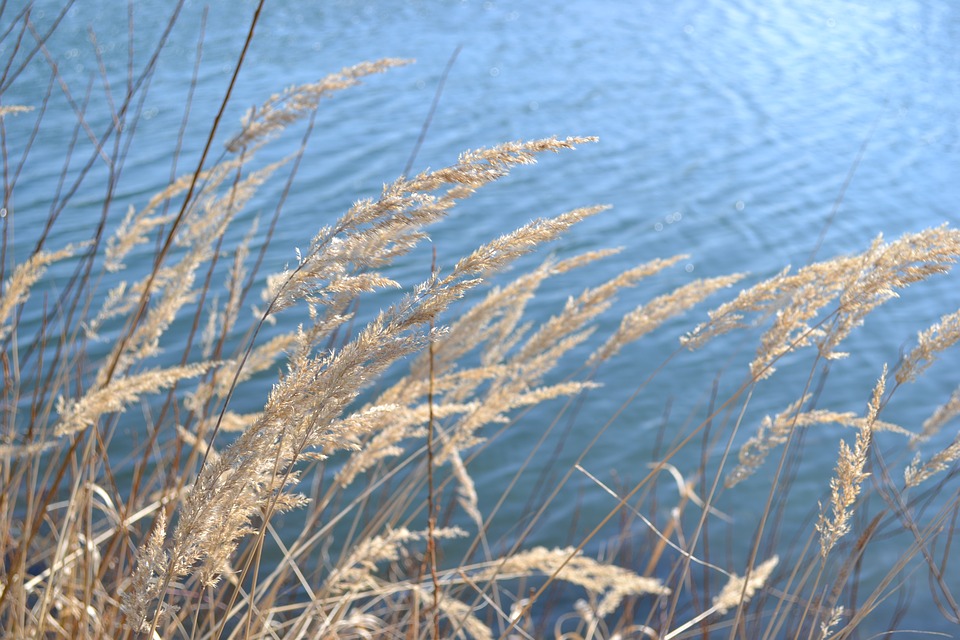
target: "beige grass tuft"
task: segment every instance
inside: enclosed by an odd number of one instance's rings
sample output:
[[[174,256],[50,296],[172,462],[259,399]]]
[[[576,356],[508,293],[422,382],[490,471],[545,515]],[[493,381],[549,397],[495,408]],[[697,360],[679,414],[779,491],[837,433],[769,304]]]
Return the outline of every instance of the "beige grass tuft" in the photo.
[[[816,529],[820,535],[821,557],[826,558],[838,540],[849,532],[853,509],[861,490],[862,483],[870,474],[865,471],[869,447],[872,441],[874,425],[878,416],[885,389],[887,370],[885,365],[882,374],[874,388],[869,404],[865,421],[861,424],[852,451],[845,441],[841,441],[835,476],[831,481],[831,496],[832,520],[822,510]]]
[[[0,299],[0,340],[6,339],[12,329],[9,322],[11,315],[18,305],[23,304],[29,297],[31,287],[38,282],[50,265],[74,255],[82,245],[70,245],[57,251],[49,252],[41,251],[34,254],[15,269],[13,274],[3,284],[3,295]]]
[[[855,327],[861,324],[871,311],[897,295],[896,291],[933,275],[946,272],[960,255],[960,231],[943,226],[904,236],[886,245],[878,236],[868,249],[860,255],[838,258],[805,266],[792,276],[787,268],[776,276],[741,292],[735,299],[710,312],[710,321],[699,325],[681,340],[689,348],[698,348],[711,339],[744,325],[745,314],[773,315],[773,325],[763,334],[757,355],[750,366],[754,380],[767,378],[774,370],[773,363],[786,353],[810,345],[815,345],[820,356],[829,359],[845,356],[836,349]],[[832,304],[833,308],[825,317],[820,314]]]
[[[734,575],[730,578],[721,591],[713,600],[713,610],[722,615],[726,614],[729,610],[740,607],[753,598],[757,591],[765,586],[773,571],[779,563],[779,556],[773,556],[753,569],[746,578]]]

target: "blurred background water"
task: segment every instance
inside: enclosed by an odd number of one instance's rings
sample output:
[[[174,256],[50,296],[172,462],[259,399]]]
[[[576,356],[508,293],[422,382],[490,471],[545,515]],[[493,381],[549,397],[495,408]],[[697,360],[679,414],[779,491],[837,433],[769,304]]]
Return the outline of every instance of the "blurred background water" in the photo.
[[[535,318],[555,313],[567,296],[639,262],[680,253],[691,255],[677,266],[620,298],[619,312],[698,277],[748,271],[750,283],[808,261],[823,235],[817,259],[863,250],[879,232],[889,238],[946,222],[960,227],[960,5],[950,0],[855,2],[712,0],[637,3],[594,0],[539,2],[409,0],[302,2],[268,1],[218,138],[228,140],[244,110],[287,86],[317,79],[350,64],[385,57],[415,58],[416,64],[372,78],[324,103],[263,272],[280,270],[319,228],[399,175],[411,154],[447,61],[461,47],[413,170],[448,165],[465,149],[545,136],[597,135],[601,142],[518,169],[509,178],[478,193],[433,232],[440,266],[448,265],[479,243],[535,217],[602,202],[614,206],[550,248],[560,256],[592,248],[623,246],[627,251],[545,290],[531,308]],[[111,225],[167,184],[206,9],[202,61],[178,172],[195,164],[241,47],[255,4],[249,0],[185,2],[150,81],[136,135],[112,201]],[[719,349],[682,354],[627,407],[588,455],[583,466],[605,481],[628,487],[645,476],[660,426],[669,438],[703,419],[713,380],[724,370],[719,388],[730,390],[742,381],[755,341],[731,338]],[[125,89],[128,46],[134,50],[134,69],[142,70],[174,7],[170,1],[142,0],[130,6],[76,1],[45,45],[77,105],[84,104],[91,131],[103,132],[112,112],[93,48],[99,46],[115,97]],[[871,316],[847,346],[854,356],[832,368],[820,406],[861,412],[884,361],[893,365],[917,332],[960,305],[956,274],[927,282]],[[47,218],[77,116],[39,53],[3,95],[2,103],[39,105],[49,88],[51,96],[42,127],[6,210],[15,255],[22,257],[33,247]],[[554,468],[531,467],[550,486],[604,423],[677,345],[677,337],[705,317],[703,306],[639,343],[597,374],[605,388],[589,395],[589,410],[576,415]],[[807,533],[836,461],[838,430],[811,430],[782,531],[782,542]],[[614,504],[586,478],[576,476],[530,538],[528,544],[561,544],[578,538]],[[957,387],[958,357],[949,351],[922,382],[900,390],[883,417],[913,430]],[[471,467],[479,487],[503,487],[557,406],[510,431]],[[50,247],[88,238],[104,204],[104,168],[98,163],[55,223]],[[764,414],[779,411],[799,396],[810,373],[810,361],[788,359],[752,401],[743,425],[746,438]],[[753,523],[770,489],[762,473],[721,497],[719,507],[738,521]],[[904,628],[950,631],[920,578]],[[402,260],[395,275],[409,285],[430,273],[429,247]],[[865,563],[863,581],[877,580],[904,540],[896,537]],[[535,481],[516,489],[501,514],[507,523],[522,521]],[[244,219],[270,214],[283,186],[280,180],[261,190]],[[45,34],[60,14],[62,2],[33,2],[32,21]],[[4,121],[9,150],[23,149],[32,115]],[[739,571],[753,531],[748,525],[728,552],[729,568]],[[299,134],[281,139],[272,158],[296,149]],[[256,410],[256,392],[235,399],[237,411]],[[0,61],[11,59],[16,34],[0,42]],[[692,472],[701,462],[696,451],[676,464]],[[4,32],[19,9],[8,4],[0,20]],[[936,451],[954,437],[946,432],[924,451]],[[512,536],[511,526],[497,524],[490,537]],[[880,438],[880,445],[897,448],[903,440]],[[82,160],[93,152],[81,135]],[[261,379],[263,395],[273,378]],[[955,571],[947,582],[960,588]]]

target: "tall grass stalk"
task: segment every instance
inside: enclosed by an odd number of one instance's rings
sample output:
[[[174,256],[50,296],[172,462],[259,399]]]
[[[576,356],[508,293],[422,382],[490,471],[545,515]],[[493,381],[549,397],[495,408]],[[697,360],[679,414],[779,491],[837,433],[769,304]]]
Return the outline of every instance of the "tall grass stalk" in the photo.
[[[91,92],[68,84],[44,45],[64,14],[41,29],[27,9],[12,17],[5,32],[0,123],[4,197],[0,257],[0,557],[0,624],[6,637],[97,638],[655,638],[849,638],[879,617],[896,624],[903,612],[884,612],[916,571],[925,571],[943,618],[960,623],[946,560],[955,530],[957,439],[941,450],[920,448],[960,414],[956,392],[919,427],[884,421],[889,403],[960,339],[959,313],[948,309],[900,360],[883,367],[861,413],[817,407],[829,362],[858,356],[841,351],[856,328],[906,287],[949,272],[960,254],[960,231],[938,226],[886,242],[879,236],[854,255],[832,257],[762,279],[736,273],[692,280],[648,299],[642,284],[672,270],[685,256],[653,257],[569,296],[548,318],[527,309],[546,290],[618,253],[615,247],[545,257],[536,267],[503,272],[605,210],[604,206],[575,207],[484,240],[452,265],[424,264],[419,282],[401,279],[395,266],[430,240],[431,230],[478,191],[548,154],[602,142],[586,136],[507,142],[464,152],[442,168],[402,176],[308,232],[287,269],[265,274],[266,256],[324,100],[411,62],[395,59],[364,62],[265,98],[225,135],[227,110],[264,3],[258,5],[197,159],[182,151],[203,54],[203,29],[167,181],[149,198],[119,188],[159,55],[179,16],[179,4],[142,69],[128,58],[126,86],[111,86],[102,58],[97,60],[109,117],[88,113]],[[682,426],[665,426],[641,446],[655,454],[650,465],[618,486],[590,466],[588,455],[624,412],[692,349],[740,350],[745,339],[758,344],[734,389],[715,386]],[[77,115],[46,215],[17,207],[18,186],[33,167],[32,146],[60,102],[57,89]],[[810,429],[836,435],[836,474],[822,481],[822,502],[788,545],[781,529]],[[632,362],[639,383],[613,414],[598,417],[589,402],[604,390],[598,381],[613,359],[626,359],[651,332],[682,327],[675,352],[663,362]],[[536,432],[535,443],[501,486],[478,482],[474,466],[520,428]],[[752,428],[748,409],[779,380],[776,369],[799,365],[809,372],[790,404]],[[579,490],[606,507],[600,518],[570,525],[568,544],[548,548],[538,537],[556,510],[567,513]],[[758,478],[769,485],[765,506],[749,521],[730,518],[720,507],[721,497]],[[93,190],[102,211],[85,240],[62,243],[60,230],[73,201]],[[899,556],[862,579],[863,562],[890,535],[906,540]],[[518,488],[531,488],[524,518],[503,538],[505,505]],[[575,460],[555,449],[575,423],[590,429]],[[47,62],[46,93],[18,85],[23,68]],[[248,210],[274,181],[280,185],[266,225]],[[278,160],[272,147],[300,130],[299,150]],[[618,298],[644,300],[611,320]],[[14,230],[30,226],[36,244],[23,247]],[[718,550],[735,539],[746,552],[722,557]],[[892,451],[880,447],[880,435],[901,443]],[[697,395],[679,379],[679,394]],[[270,390],[250,404],[268,378]]]

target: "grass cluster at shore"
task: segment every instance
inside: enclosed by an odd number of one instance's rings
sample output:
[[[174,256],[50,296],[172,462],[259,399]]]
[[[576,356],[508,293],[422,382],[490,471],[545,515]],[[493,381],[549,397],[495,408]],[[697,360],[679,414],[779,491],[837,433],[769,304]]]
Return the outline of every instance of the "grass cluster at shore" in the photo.
[[[402,177],[306,234],[288,268],[268,275],[261,269],[304,151],[266,162],[262,152],[294,126],[310,132],[323,100],[411,61],[391,59],[363,63],[279,92],[248,112],[224,146],[213,142],[234,124],[215,116],[199,158],[173,156],[171,181],[152,197],[120,198],[117,187],[142,104],[138,93],[155,71],[150,62],[115,98],[109,122],[97,131],[78,107],[75,135],[64,139],[65,163],[47,215],[16,208],[16,193],[50,104],[50,93],[10,104],[20,70],[46,51],[27,11],[11,22],[0,109],[4,194],[0,255],[0,627],[5,637],[96,638],[676,638],[705,637],[826,639],[855,637],[876,616],[895,627],[907,575],[924,570],[944,619],[960,621],[947,565],[958,506],[954,474],[960,439],[937,451],[921,445],[957,423],[960,389],[920,426],[892,424],[883,415],[892,399],[960,338],[960,311],[951,310],[914,340],[900,358],[875,372],[876,384],[860,413],[833,411],[818,404],[825,363],[843,358],[848,337],[867,316],[915,283],[948,273],[960,255],[960,230],[940,226],[888,241],[878,237],[856,254],[829,258],[763,280],[739,273],[693,279],[608,321],[617,298],[635,300],[637,284],[672,269],[684,256],[654,256],[568,297],[549,318],[528,313],[528,303],[575,269],[585,272],[621,250],[615,246],[544,259],[531,269],[504,270],[604,210],[603,205],[571,209],[484,240],[452,265],[424,264],[420,282],[400,282],[393,264],[429,242],[431,229],[476,192],[550,152],[566,154],[597,139],[573,136],[510,142],[464,152],[445,167]],[[677,353],[756,336],[754,354],[737,389],[717,395],[688,425],[658,437],[657,456],[638,482],[617,487],[582,464],[591,444],[527,505],[527,518],[507,543],[487,536],[528,465],[552,459],[547,438],[593,394],[604,393],[597,374],[648,335],[685,314],[691,325],[678,337]],[[817,519],[782,549],[769,548],[783,512],[809,428],[836,434],[834,477],[825,480]],[[572,477],[611,497],[609,511],[563,547],[544,547],[529,535],[567,495]],[[710,526],[727,518],[716,502],[748,478],[762,474],[771,489],[755,520],[733,523],[734,535],[749,542],[745,563],[730,567]],[[503,486],[478,486],[470,465],[521,424],[538,439]],[[805,354],[809,375],[793,402],[755,427],[743,419],[751,402],[778,380],[776,368],[792,355]],[[57,230],[88,170],[105,165],[101,215],[81,242],[59,243]],[[864,557],[894,531],[908,542],[867,587],[860,579]],[[282,185],[274,210],[254,219],[246,206],[266,183]],[[672,374],[668,362],[643,362],[636,394]],[[913,461],[888,461],[875,442],[880,432],[898,439]],[[685,451],[719,450],[718,461],[682,469]],[[29,250],[15,244],[15,225],[42,228]],[[631,542],[591,554],[612,527]],[[590,416],[590,444],[612,425],[612,416]],[[267,375],[274,383],[249,412],[251,390]],[[549,407],[553,422],[523,423],[541,407]],[[13,149],[7,130],[32,131]],[[662,518],[664,495],[673,495],[669,518]],[[62,79],[51,62],[51,90]]]

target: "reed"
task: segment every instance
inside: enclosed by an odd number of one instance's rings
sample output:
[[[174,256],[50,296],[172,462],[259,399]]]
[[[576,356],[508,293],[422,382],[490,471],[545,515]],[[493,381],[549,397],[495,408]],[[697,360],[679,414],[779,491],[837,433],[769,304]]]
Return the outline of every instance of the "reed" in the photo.
[[[396,179],[305,237],[289,267],[264,274],[264,259],[304,150],[272,163],[259,157],[297,129],[309,133],[323,101],[411,61],[387,59],[359,64],[271,96],[245,115],[218,154],[214,145],[236,73],[197,160],[173,152],[171,178],[153,197],[121,197],[118,182],[141,109],[138,90],[156,69],[149,64],[118,100],[101,131],[81,108],[60,181],[90,153],[77,186],[99,160],[107,160],[101,217],[84,243],[61,243],[58,227],[79,187],[55,190],[47,218],[15,207],[17,189],[52,101],[48,92],[29,104],[0,105],[0,131],[27,130],[25,149],[1,136],[5,201],[0,252],[0,421],[0,625],[6,637],[97,638],[687,638],[691,637],[848,638],[871,626],[916,571],[925,570],[946,620],[960,621],[946,563],[957,506],[954,487],[958,440],[937,451],[918,449],[957,418],[957,393],[919,429],[883,421],[886,406],[960,338],[958,312],[946,313],[899,362],[883,368],[861,414],[816,407],[824,362],[858,355],[841,351],[854,329],[906,287],[950,271],[960,254],[960,231],[940,226],[886,242],[879,236],[857,254],[827,259],[762,280],[736,273],[692,280],[610,319],[618,297],[642,298],[638,285],[671,269],[686,256],[654,258],[575,293],[548,318],[527,309],[543,290],[618,253],[615,247],[544,259],[533,268],[503,272],[606,208],[585,207],[530,222],[481,244],[448,268],[425,264],[420,282],[401,282],[395,262],[429,241],[431,229],[479,190],[549,153],[565,153],[597,139],[572,137],[510,142],[464,152],[447,166]],[[598,374],[654,331],[686,314],[694,318],[666,363],[646,363],[632,403],[654,379],[671,381],[671,363],[689,348],[740,349],[745,338],[758,344],[736,387],[720,393],[684,427],[665,429],[644,447],[657,453],[639,481],[610,487],[588,469],[584,457],[618,416],[591,417],[589,443],[572,464],[548,450],[552,435],[603,390]],[[823,503],[794,541],[772,550],[810,429],[837,434],[836,475],[822,485]],[[556,503],[575,495],[578,480],[609,502],[607,515],[571,528],[569,545],[548,549],[535,541]],[[810,370],[793,403],[748,434],[747,408],[772,385],[790,355]],[[479,485],[470,468],[519,428],[539,437],[504,486]],[[0,81],[5,101],[15,91],[20,61],[44,54],[44,39],[24,11],[3,38],[16,38]],[[771,489],[755,521],[727,522],[719,498],[758,475]],[[503,503],[519,484],[530,490],[526,517],[506,540],[488,535],[503,521]],[[884,537],[902,537],[903,549],[868,585],[859,576],[864,559]],[[251,201],[276,182],[282,194],[265,226],[248,212]],[[911,463],[887,455],[877,444],[881,432],[918,453]],[[722,537],[751,541],[744,559],[716,558]],[[34,247],[17,245],[13,225],[44,227]],[[254,411],[243,409],[265,378],[273,383]],[[726,294],[710,312],[702,304]]]

